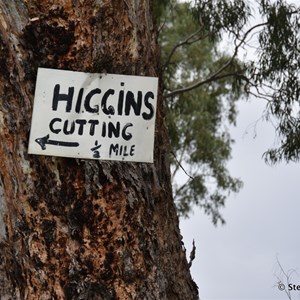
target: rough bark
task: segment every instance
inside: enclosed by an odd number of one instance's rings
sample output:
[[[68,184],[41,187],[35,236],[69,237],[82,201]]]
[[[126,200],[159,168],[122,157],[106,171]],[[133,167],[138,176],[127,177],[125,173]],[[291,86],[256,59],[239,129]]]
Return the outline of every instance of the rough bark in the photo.
[[[163,122],[163,102],[160,94],[156,121],[155,160],[153,164],[95,161],[28,155],[27,151],[37,67],[46,67],[91,72],[159,76],[159,54],[149,0],[123,0],[16,0],[12,1],[0,0],[0,205],[0,299],[197,299],[197,289],[191,278],[181,240],[176,212],[172,199],[167,151],[167,135]]]

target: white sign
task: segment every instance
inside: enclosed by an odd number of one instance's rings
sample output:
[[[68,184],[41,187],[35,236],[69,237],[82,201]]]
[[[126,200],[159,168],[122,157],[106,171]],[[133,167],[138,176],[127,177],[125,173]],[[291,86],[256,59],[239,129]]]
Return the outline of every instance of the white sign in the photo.
[[[95,74],[52,69],[38,68],[33,113],[28,152],[32,154],[94,159],[145,162],[153,162],[154,135],[158,84],[158,78],[150,77],[117,75],[109,74]]]

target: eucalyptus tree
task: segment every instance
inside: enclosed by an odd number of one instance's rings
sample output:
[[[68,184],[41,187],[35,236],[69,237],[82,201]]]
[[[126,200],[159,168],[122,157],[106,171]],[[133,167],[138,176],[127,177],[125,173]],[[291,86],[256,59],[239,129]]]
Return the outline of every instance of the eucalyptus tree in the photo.
[[[150,1],[118,0],[106,1],[86,0],[82,1],[56,0],[20,0],[14,1],[0,0],[0,11],[0,192],[0,299],[189,299],[197,299],[198,291],[191,277],[180,235],[176,210],[172,198],[169,167],[167,158],[168,138],[163,122],[163,111],[162,90],[158,91],[154,163],[121,162],[29,155],[27,151],[31,120],[36,77],[38,67],[60,69],[93,73],[105,73],[159,77],[159,53],[156,28],[153,23]]]

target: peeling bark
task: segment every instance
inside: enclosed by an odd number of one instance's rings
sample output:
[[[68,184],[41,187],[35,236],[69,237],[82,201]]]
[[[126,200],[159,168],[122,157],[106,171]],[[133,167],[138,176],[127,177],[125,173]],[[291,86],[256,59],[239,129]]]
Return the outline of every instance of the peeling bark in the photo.
[[[148,0],[110,0],[18,0],[12,1],[0,0],[0,205],[0,299],[185,299],[197,299],[197,288],[191,278],[180,235],[175,207],[173,203],[170,183],[169,164],[167,160],[167,135],[163,122],[164,117],[161,92],[159,98],[156,125],[154,164],[94,161],[27,155],[27,148],[37,67],[44,67],[93,72],[154,76],[159,76],[159,52],[156,37],[156,30],[151,17],[151,6]]]

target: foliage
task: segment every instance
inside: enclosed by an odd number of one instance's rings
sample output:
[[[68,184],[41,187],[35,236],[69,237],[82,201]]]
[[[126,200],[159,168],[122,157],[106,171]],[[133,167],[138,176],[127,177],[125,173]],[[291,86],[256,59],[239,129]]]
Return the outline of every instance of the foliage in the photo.
[[[278,136],[278,144],[265,153],[265,160],[274,164],[282,160],[291,161],[298,161],[300,157],[300,105],[299,101],[300,91],[300,38],[300,9],[284,1],[258,0],[254,2],[239,0],[196,0],[191,4],[173,1],[163,1],[170,5],[160,16],[162,56],[166,103],[168,108],[167,121],[171,137],[174,157],[172,162],[174,175],[181,170],[187,174],[187,181],[180,186],[175,185],[175,198],[180,212],[185,215],[189,212],[194,202],[204,208],[207,213],[211,215],[214,223],[223,220],[219,212],[228,193],[238,191],[241,185],[240,181],[231,177],[226,168],[226,163],[230,156],[230,147],[232,142],[225,124],[234,124],[236,115],[235,103],[243,95],[254,95],[266,102],[265,118],[273,123]],[[217,50],[225,35],[230,39],[232,47],[231,53],[223,53]],[[242,62],[238,59],[241,50],[253,48],[255,44],[255,56]],[[254,11],[259,17],[259,22],[253,24]]]
[[[163,16],[167,7],[171,6],[176,0],[153,0],[153,12],[154,16],[158,23],[160,20]]]
[[[211,215],[213,223],[224,222],[219,210],[224,204],[226,196],[231,192],[237,192],[241,185],[240,181],[231,177],[226,168],[226,162],[230,157],[232,141],[225,124],[235,123],[236,113],[235,103],[241,94],[241,86],[237,80],[230,77],[224,77],[219,80],[184,93],[177,94],[167,99],[167,123],[171,139],[173,157],[172,161],[173,173],[174,195],[178,210],[181,215],[187,216],[195,203],[204,209],[207,214]],[[205,80],[208,76],[221,68],[231,58],[217,51],[215,42],[207,38],[208,34],[201,29],[195,18],[191,18],[192,11],[190,5],[185,3],[178,3],[166,12],[160,35],[160,42],[162,46],[162,58],[165,63],[164,72],[165,94],[176,89],[179,84],[183,86],[189,85],[201,79]],[[188,174],[186,181],[179,185],[174,179],[175,175],[180,171],[183,164]],[[182,43],[186,43],[185,47],[178,47],[171,57],[172,49],[183,36],[187,36]],[[237,68],[241,68],[240,64],[236,59],[232,64]]]
[[[253,85],[268,85],[270,93],[263,95],[268,101],[267,108],[268,118],[273,118],[280,143],[278,148],[269,150],[266,154],[266,160],[274,163],[283,159],[287,161],[298,161],[300,157],[300,122],[299,118],[300,74],[300,63],[299,59],[300,55],[300,10],[293,5],[288,5],[283,1],[278,1],[272,4],[271,1],[261,0],[261,13],[264,18],[266,24],[259,35],[259,57],[258,62],[254,68],[249,70],[249,74],[253,79]]]
[[[229,0],[197,0],[193,8],[193,12],[196,17],[199,21],[203,29],[210,33],[210,38],[220,38],[222,33],[227,32],[235,33],[239,33],[243,28],[247,21],[250,15],[250,8],[245,1],[237,0],[227,1]]]
[[[300,80],[299,76],[300,64],[299,60],[300,52],[300,11],[298,7],[283,0],[272,1],[268,0],[260,0],[256,2],[262,22],[247,28],[246,26],[251,16],[251,9],[246,5],[247,1],[207,0],[208,1],[196,0],[195,5],[195,11],[198,19],[203,20],[206,30],[212,30],[216,36],[225,31],[230,33],[234,37],[235,51],[247,45],[247,39],[251,36],[258,36],[256,50],[257,58],[247,63],[244,80],[250,93],[267,101],[266,119],[271,120],[275,126],[279,142],[277,148],[270,149],[265,154],[266,161],[273,163],[283,160],[288,161],[298,161],[300,157],[300,127],[299,112]],[[227,16],[230,10],[235,10],[232,18]],[[217,10],[212,10],[215,4]],[[236,19],[240,16],[240,20]]]

